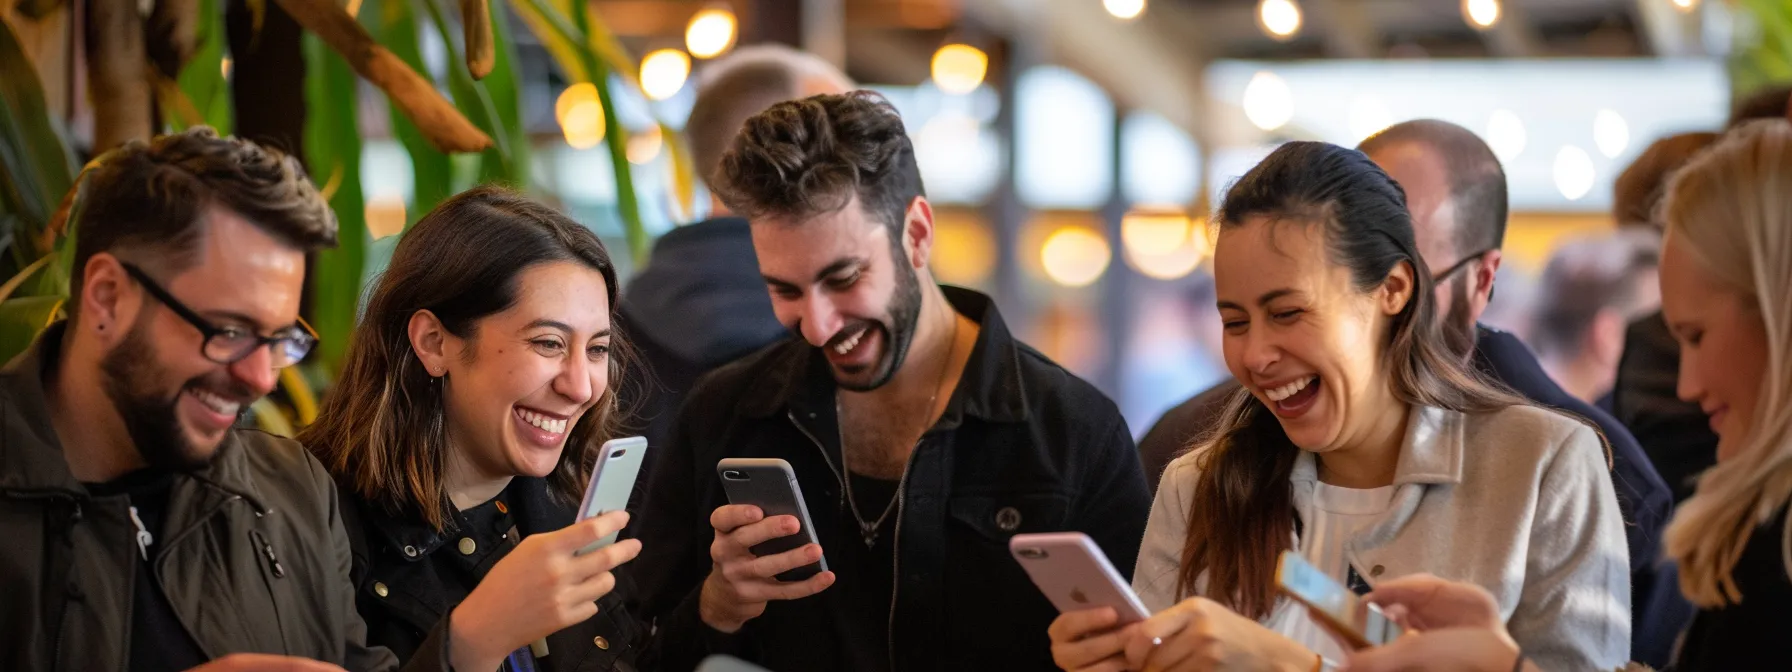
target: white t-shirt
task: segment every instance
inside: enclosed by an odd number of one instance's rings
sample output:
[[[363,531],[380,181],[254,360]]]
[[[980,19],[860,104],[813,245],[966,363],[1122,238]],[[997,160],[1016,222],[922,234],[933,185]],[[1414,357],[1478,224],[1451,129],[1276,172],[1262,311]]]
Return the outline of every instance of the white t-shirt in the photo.
[[[1313,519],[1304,521],[1299,551],[1313,565],[1342,584],[1346,584],[1349,570],[1344,551],[1345,541],[1376,522],[1389,508],[1395,489],[1393,485],[1371,489],[1353,489],[1315,483]],[[1270,628],[1298,642],[1331,661],[1343,661],[1346,653],[1327,632],[1309,616],[1305,609],[1284,610],[1269,622]]]

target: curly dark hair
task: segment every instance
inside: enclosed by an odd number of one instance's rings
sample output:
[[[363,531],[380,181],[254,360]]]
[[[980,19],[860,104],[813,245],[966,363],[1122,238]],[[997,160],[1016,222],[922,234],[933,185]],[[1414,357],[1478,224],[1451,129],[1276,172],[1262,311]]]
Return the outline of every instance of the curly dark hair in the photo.
[[[138,262],[166,273],[180,272],[192,264],[196,246],[203,231],[203,215],[211,206],[229,209],[277,239],[305,252],[336,245],[338,226],[336,217],[295,158],[240,138],[219,136],[212,128],[200,126],[181,132],[126,144],[97,158],[79,183],[73,226],[76,243],[70,295],[80,296],[83,270],[93,255],[131,250]],[[71,314],[79,304],[78,300],[67,303]]]
[[[728,209],[748,219],[797,223],[845,208],[856,195],[866,212],[876,217],[890,229],[892,246],[901,246],[901,229],[909,204],[925,193],[913,150],[899,114],[885,98],[872,91],[856,91],[844,94],[827,94],[779,103],[747,120],[722,159],[712,188]]]

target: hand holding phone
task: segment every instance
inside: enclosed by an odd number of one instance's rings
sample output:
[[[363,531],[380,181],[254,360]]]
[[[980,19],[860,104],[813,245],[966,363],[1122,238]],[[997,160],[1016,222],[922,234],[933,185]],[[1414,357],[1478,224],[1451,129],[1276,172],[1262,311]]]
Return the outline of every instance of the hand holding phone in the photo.
[[[706,625],[730,634],[761,614],[770,600],[792,600],[811,596],[832,585],[835,576],[827,567],[790,465],[783,460],[730,458],[721,461],[716,469],[732,504],[717,509],[709,518],[716,534],[711,547],[712,571],[702,588],[698,613]]]
[[[1316,621],[1354,650],[1383,645],[1399,637],[1403,630],[1383,613],[1379,607],[1363,600],[1345,586],[1309,563],[1297,551],[1284,551],[1279,560],[1277,578],[1281,592],[1305,606]]]
[[[1018,534],[1010,539],[1010,552],[1042,592],[1061,612],[1048,629],[1054,663],[1062,669],[1077,670],[1088,668],[1125,669],[1125,626],[1144,621],[1149,614],[1145,607],[1095,543],[1084,534],[1072,533]]]

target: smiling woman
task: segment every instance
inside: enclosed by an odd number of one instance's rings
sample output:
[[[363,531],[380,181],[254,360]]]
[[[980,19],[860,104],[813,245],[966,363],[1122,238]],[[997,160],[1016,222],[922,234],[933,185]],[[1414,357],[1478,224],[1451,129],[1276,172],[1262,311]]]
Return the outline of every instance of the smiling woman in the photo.
[[[345,526],[355,550],[352,574],[371,643],[391,648],[402,660],[430,646],[450,611],[457,648],[455,668],[495,669],[501,661],[539,655],[524,645],[545,636],[557,665],[607,669],[632,659],[639,632],[620,603],[610,571],[639,551],[638,541],[624,541],[585,555],[576,551],[622,527],[627,516],[619,512],[573,525],[574,511],[596,447],[612,436],[618,419],[615,388],[627,349],[613,325],[617,284],[610,256],[593,233],[554,210],[499,188],[479,188],[449,199],[408,231],[376,286],[347,353],[344,371],[314,422],[299,437],[337,479]]]
[[[1067,669],[1107,666],[1124,656],[1127,669],[1170,667],[1182,662],[1250,661],[1255,668],[1310,669],[1343,659],[1339,645],[1307,613],[1280,597],[1275,578],[1280,554],[1292,549],[1339,583],[1363,593],[1373,584],[1420,572],[1464,578],[1494,594],[1516,640],[1531,658],[1553,669],[1612,669],[1628,658],[1629,646],[1627,545],[1601,442],[1589,425],[1537,407],[1484,381],[1450,353],[1436,325],[1433,279],[1418,251],[1401,187],[1358,151],[1315,142],[1285,144],[1233,185],[1220,209],[1214,271],[1227,366],[1244,387],[1224,413],[1217,436],[1170,464],[1162,479],[1134,574],[1134,587],[1155,616],[1116,637],[1086,637],[1108,626],[1087,614],[1065,614],[1053,630],[1054,654]]]

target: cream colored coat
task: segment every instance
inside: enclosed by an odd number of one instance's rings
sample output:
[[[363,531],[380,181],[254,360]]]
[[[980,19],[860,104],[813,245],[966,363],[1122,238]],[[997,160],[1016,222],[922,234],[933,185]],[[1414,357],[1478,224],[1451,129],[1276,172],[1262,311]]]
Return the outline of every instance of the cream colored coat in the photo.
[[[1558,413],[1531,406],[1517,406],[1489,414],[1471,415],[1434,408],[1415,409],[1401,448],[1392,503],[1381,519],[1346,542],[1346,559],[1369,584],[1419,572],[1477,584],[1494,594],[1513,638],[1544,670],[1616,670],[1627,661],[1630,642],[1629,568],[1626,540],[1602,442],[1591,427]],[[1155,500],[1135,570],[1133,587],[1153,613],[1179,602],[1176,585],[1202,448],[1170,463]],[[1296,514],[1311,521],[1317,467],[1314,453],[1301,452],[1291,477]],[[1273,630],[1287,623],[1297,607],[1285,599],[1264,623]]]

